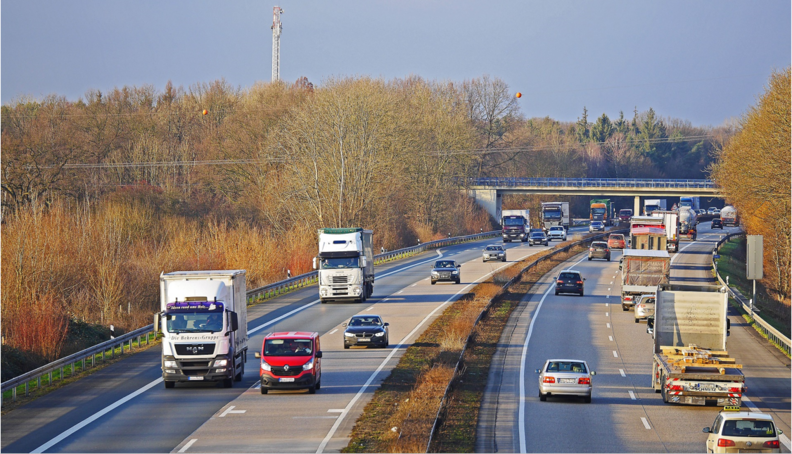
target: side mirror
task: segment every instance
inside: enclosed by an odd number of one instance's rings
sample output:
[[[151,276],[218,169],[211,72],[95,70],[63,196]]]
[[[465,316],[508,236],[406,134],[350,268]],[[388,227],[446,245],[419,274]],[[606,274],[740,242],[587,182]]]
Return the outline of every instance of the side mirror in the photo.
[[[312,264],[314,270],[318,269],[317,268],[317,261],[316,257],[313,257]]]
[[[323,356],[323,355],[322,351],[318,351],[317,353],[316,351],[316,358],[322,358]]]
[[[255,358],[259,358],[259,359],[261,358],[261,354],[259,352],[255,352],[254,354]]]
[[[541,373],[541,369],[537,369],[535,370],[536,374],[540,374]]]
[[[389,323],[386,322],[386,324],[385,322],[383,326],[389,326]]]
[[[583,281],[587,280],[585,279],[587,278],[583,278]]]
[[[154,315],[154,330],[156,333],[160,332],[160,316],[162,316],[158,313]]]
[[[462,265],[461,264],[457,264],[456,267],[457,268],[461,268]]]
[[[702,432],[705,433],[710,433],[711,431],[710,427],[706,427],[704,428],[703,428]]]
[[[595,376],[596,374],[596,372],[595,371],[591,371],[590,374],[591,376]]]
[[[237,331],[239,328],[238,318],[238,314],[235,312],[229,312],[230,320],[231,331]]]
[[[783,434],[783,431],[781,429],[777,429],[778,434],[781,435]]]

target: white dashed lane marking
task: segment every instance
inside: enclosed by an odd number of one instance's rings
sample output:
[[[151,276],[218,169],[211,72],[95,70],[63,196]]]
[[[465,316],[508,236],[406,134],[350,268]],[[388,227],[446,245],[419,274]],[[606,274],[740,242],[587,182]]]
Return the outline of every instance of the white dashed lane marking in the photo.
[[[619,371],[622,377],[626,377],[626,375],[623,369],[619,369]]]

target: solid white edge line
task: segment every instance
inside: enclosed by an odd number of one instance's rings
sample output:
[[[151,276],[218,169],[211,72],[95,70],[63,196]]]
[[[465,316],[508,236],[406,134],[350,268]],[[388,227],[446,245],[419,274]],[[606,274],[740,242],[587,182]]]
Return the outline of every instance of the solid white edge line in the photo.
[[[519,442],[520,453],[526,453],[525,416],[525,370],[528,347],[535,321],[537,320],[539,312],[544,301],[554,287],[552,283],[541,299],[533,315],[523,347],[521,356],[520,371],[519,400],[518,420]],[[566,269],[571,269],[588,257],[585,257]]]
[[[382,362],[343,410],[317,449],[315,454],[321,454],[334,435],[338,428],[354,405],[359,399],[380,372],[395,354],[400,349],[405,346],[406,340],[415,334],[419,328],[431,318],[436,313],[459,295],[467,291],[467,289],[497,272],[501,269],[512,265],[512,263],[507,263],[499,267],[468,284],[453,295],[427,315],[419,324],[415,326],[411,332],[407,334]],[[518,261],[535,253],[532,252],[521,257]]]
[[[763,413],[747,396],[743,395],[742,399],[751,409],[751,410],[759,413]],[[792,448],[790,443],[790,439],[784,434],[779,435],[779,441],[784,444],[784,445],[788,450],[792,451]]]
[[[178,452],[181,453],[183,453],[187,451],[197,440],[198,439],[191,439],[188,443],[183,446]]]
[[[108,406],[64,432],[32,451],[32,453],[42,453],[74,433],[130,400],[162,382],[164,378],[160,377],[134,392]]]

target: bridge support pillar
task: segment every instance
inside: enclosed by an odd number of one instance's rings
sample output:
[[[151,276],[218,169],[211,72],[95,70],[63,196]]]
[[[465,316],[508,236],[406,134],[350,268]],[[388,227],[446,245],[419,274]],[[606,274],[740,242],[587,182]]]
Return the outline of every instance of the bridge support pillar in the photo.
[[[473,197],[475,201],[491,215],[495,220],[497,224],[500,224],[501,213],[502,209],[502,196],[497,189],[475,189],[469,191],[469,195]]]
[[[640,208],[640,196],[635,196],[634,201],[634,206],[633,215],[637,216],[642,215]]]

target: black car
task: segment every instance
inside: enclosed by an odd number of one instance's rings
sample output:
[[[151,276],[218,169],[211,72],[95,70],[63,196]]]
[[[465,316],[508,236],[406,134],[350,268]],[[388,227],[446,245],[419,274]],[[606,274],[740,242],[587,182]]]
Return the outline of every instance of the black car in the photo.
[[[549,244],[549,240],[542,229],[538,231],[531,231],[529,239],[529,246],[532,246],[536,244],[541,244],[546,246]]]
[[[555,296],[561,293],[576,293],[583,297],[584,291],[584,283],[585,279],[581,276],[580,272],[572,270],[562,270],[556,280]]]
[[[722,219],[720,218],[713,218],[711,222],[711,228],[714,229],[716,228],[723,229]]]
[[[460,271],[461,265],[451,260],[437,260],[435,263],[431,271],[430,280],[432,285],[439,281],[450,281],[460,284]]]
[[[359,315],[352,317],[348,323],[342,324],[346,328],[344,332],[344,348],[347,349],[353,346],[367,346],[372,345],[377,347],[386,348],[389,344],[388,323],[384,323],[381,317],[377,315]]]

